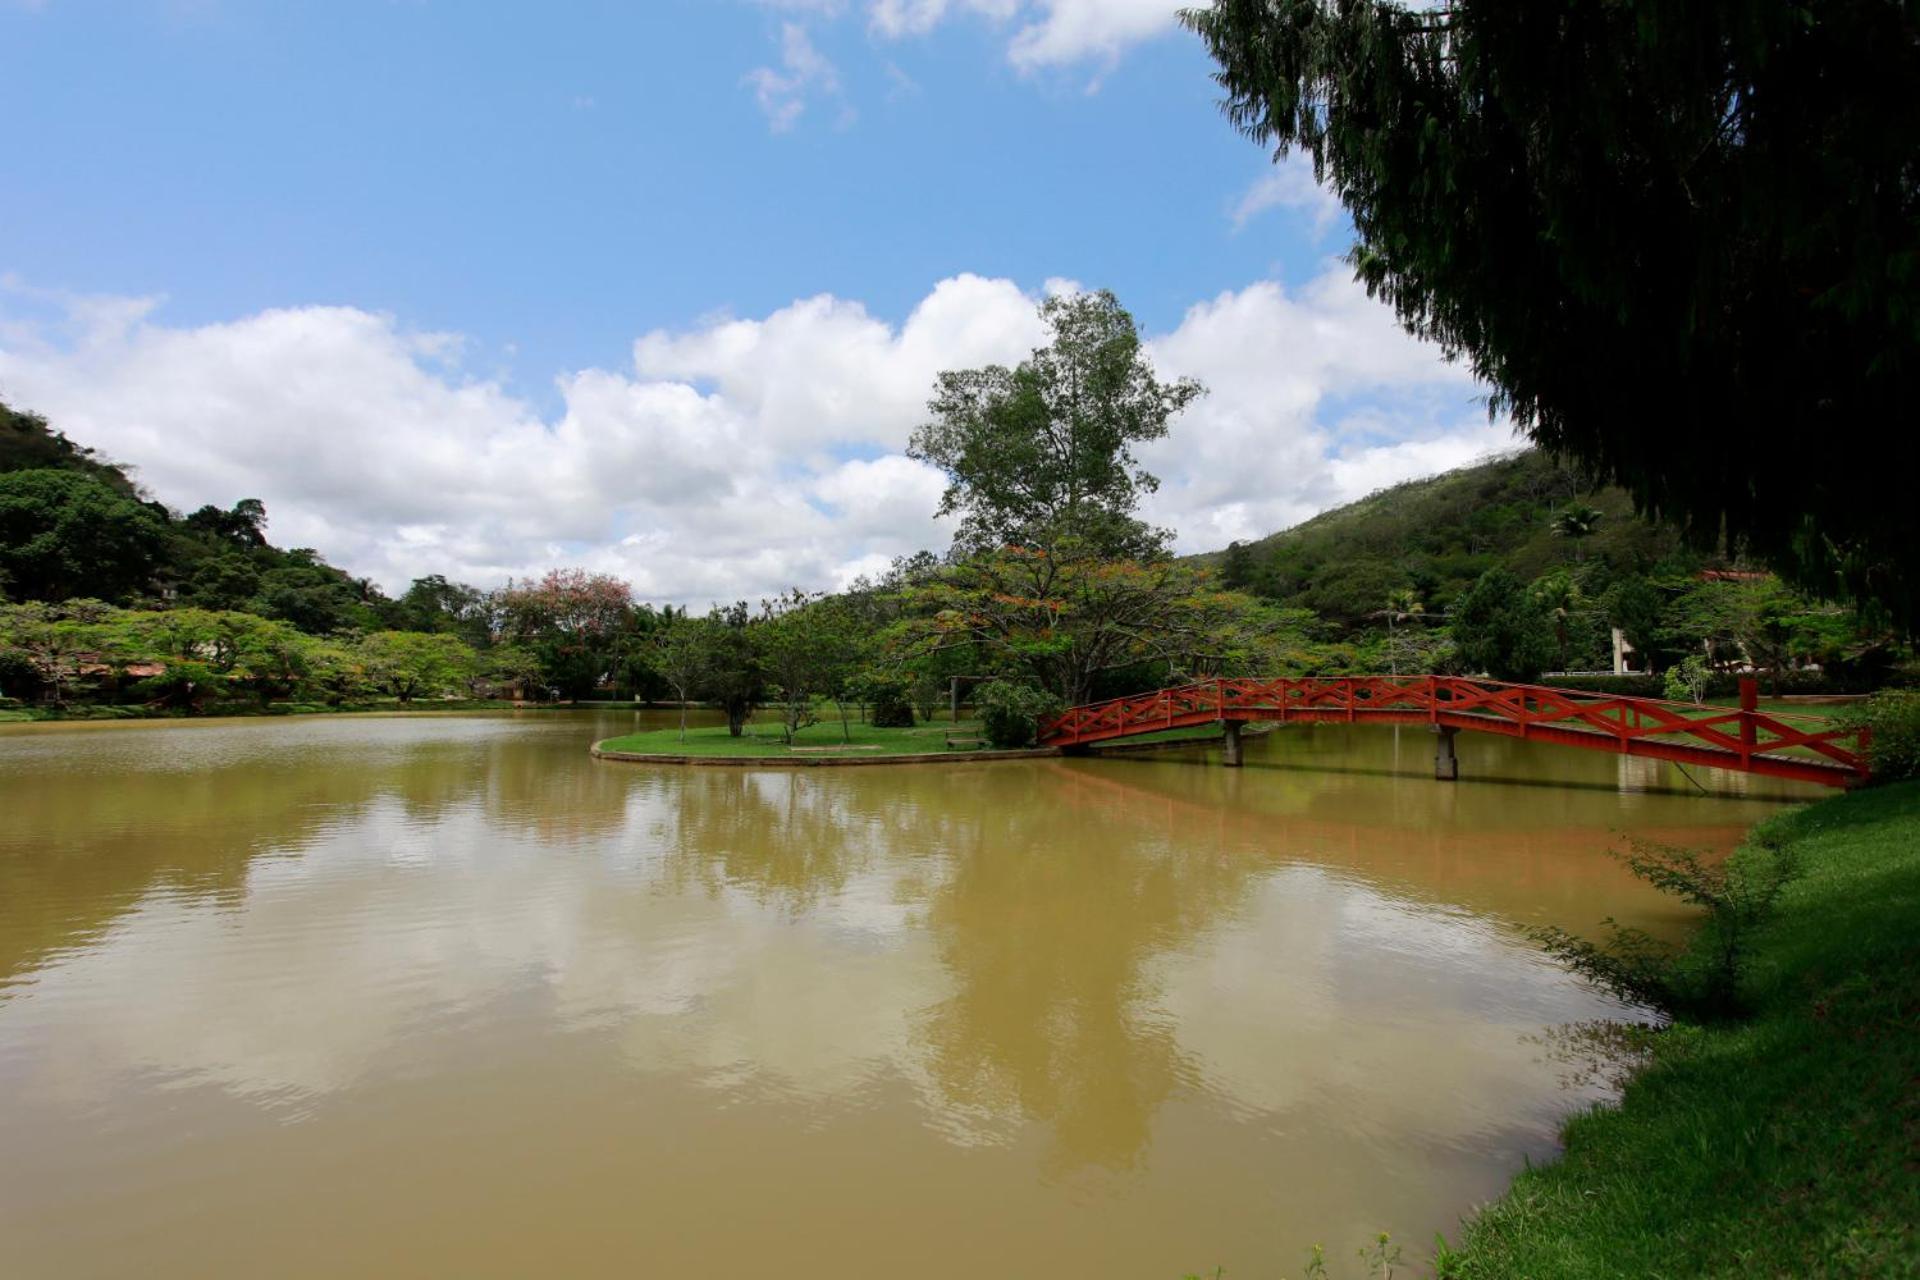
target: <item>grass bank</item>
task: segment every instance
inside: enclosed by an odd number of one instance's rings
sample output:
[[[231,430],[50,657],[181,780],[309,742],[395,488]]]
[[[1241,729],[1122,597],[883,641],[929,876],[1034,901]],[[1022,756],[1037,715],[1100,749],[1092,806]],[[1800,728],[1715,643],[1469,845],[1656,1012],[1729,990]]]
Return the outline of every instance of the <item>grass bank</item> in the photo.
[[[42,707],[0,707],[0,723],[73,722],[208,718],[407,713],[440,713],[460,711],[634,709],[631,702],[593,703],[516,704],[510,701],[485,699],[418,700],[405,704],[389,699],[331,705],[279,702],[264,705],[254,702],[223,703],[197,710],[139,705],[75,704],[62,708]]]
[[[1649,1063],[1630,1083],[1619,1106],[1584,1114],[1567,1125],[1564,1158],[1521,1174],[1507,1194],[1468,1223],[1458,1250],[1441,1255],[1437,1271],[1445,1277],[1893,1277],[1920,1276],[1920,902],[1920,783],[1910,782],[1843,795],[1779,816],[1756,833],[1793,845],[1805,866],[1757,937],[1744,989],[1755,1015],[1735,1025],[1678,1025],[1654,1037]]]
[[[792,747],[786,743],[778,721],[762,715],[748,724],[742,737],[731,737],[724,725],[688,726],[683,741],[678,728],[651,730],[614,738],[599,744],[602,751],[633,754],[717,758],[776,758],[802,755],[840,753],[863,756],[954,753],[964,755],[980,748],[972,746],[951,749],[946,745],[948,737],[974,739],[983,737],[978,721],[920,723],[908,728],[879,728],[856,721],[847,725],[845,737],[838,719],[825,720],[796,732]]]

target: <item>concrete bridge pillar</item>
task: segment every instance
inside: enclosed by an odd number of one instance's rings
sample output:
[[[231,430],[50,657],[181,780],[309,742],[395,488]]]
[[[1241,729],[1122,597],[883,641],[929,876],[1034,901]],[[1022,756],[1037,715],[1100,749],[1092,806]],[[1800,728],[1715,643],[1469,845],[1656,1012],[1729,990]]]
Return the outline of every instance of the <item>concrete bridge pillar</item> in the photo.
[[[1455,747],[1455,738],[1459,732],[1456,728],[1435,724],[1434,731],[1436,738],[1435,771],[1434,775],[1437,780],[1456,781],[1459,775],[1459,765]]]
[[[1238,768],[1242,766],[1243,758],[1243,747],[1241,733],[1243,722],[1237,721],[1225,721],[1224,726],[1225,733],[1224,742],[1225,751],[1224,758],[1225,767]]]

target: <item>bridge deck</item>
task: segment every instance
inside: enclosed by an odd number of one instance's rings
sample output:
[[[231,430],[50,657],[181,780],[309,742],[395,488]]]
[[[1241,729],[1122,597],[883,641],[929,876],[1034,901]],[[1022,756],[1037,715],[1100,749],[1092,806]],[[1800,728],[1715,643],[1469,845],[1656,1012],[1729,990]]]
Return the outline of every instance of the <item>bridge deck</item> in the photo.
[[[1817,717],[1757,711],[1752,682],[1743,682],[1743,707],[1723,710],[1683,703],[1450,676],[1218,678],[1071,708],[1042,729],[1041,745],[1071,747],[1185,726],[1221,722],[1420,723],[1837,786],[1853,785],[1868,778],[1866,729],[1838,726]]]

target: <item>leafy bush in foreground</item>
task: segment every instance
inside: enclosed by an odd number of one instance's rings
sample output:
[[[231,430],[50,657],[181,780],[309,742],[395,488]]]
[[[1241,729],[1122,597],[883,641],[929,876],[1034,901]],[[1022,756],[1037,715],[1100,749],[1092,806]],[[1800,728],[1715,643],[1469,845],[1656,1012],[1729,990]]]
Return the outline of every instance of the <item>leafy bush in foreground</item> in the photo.
[[[1030,747],[1035,743],[1041,725],[1064,709],[1060,698],[1033,687],[996,680],[981,686],[976,693],[975,700],[987,739],[994,747],[1006,749]]]
[[[1872,731],[1868,754],[1874,780],[1882,783],[1920,777],[1920,691],[1892,690],[1873,695],[1861,710],[1849,716],[1847,721],[1850,726],[1863,726]]]
[[[1763,839],[1714,864],[1697,851],[1636,840],[1621,860],[1633,874],[1660,890],[1705,909],[1709,915],[1699,936],[1686,948],[1678,948],[1607,918],[1610,938],[1598,944],[1555,926],[1532,930],[1533,938],[1576,972],[1624,999],[1650,1005],[1670,1014],[1714,1021],[1741,1012],[1740,982],[1754,932],[1771,914],[1783,888],[1800,873],[1798,858],[1783,844]]]

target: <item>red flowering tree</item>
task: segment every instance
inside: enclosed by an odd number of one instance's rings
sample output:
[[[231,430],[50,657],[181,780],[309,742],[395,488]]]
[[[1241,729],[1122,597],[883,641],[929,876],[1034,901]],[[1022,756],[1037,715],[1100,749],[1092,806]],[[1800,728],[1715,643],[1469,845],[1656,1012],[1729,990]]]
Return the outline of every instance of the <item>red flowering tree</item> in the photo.
[[[635,628],[636,614],[629,585],[620,579],[575,568],[552,570],[537,580],[508,583],[497,600],[503,637],[522,645],[537,655],[546,682],[574,700],[590,693],[615,672]]]

